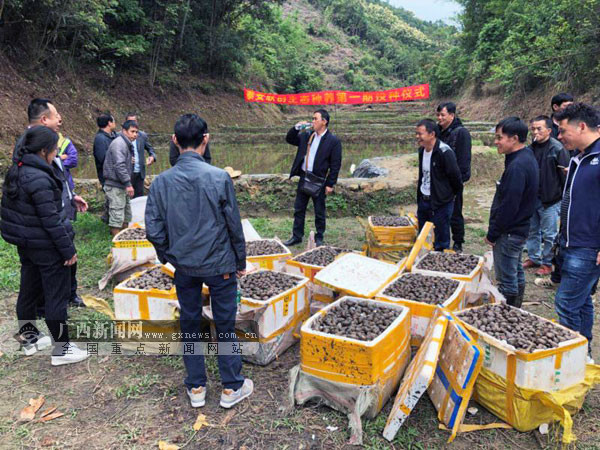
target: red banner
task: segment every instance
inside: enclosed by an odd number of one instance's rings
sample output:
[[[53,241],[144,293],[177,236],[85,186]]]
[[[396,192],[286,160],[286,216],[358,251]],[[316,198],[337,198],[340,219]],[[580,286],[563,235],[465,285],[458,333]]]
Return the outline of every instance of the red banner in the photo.
[[[414,100],[429,99],[429,84],[422,84],[413,86],[381,91],[364,92],[344,91],[325,91],[295,94],[283,94],[265,93],[245,88],[244,91],[244,97],[246,102],[252,102],[297,105],[317,105],[340,104],[356,104],[383,103]]]

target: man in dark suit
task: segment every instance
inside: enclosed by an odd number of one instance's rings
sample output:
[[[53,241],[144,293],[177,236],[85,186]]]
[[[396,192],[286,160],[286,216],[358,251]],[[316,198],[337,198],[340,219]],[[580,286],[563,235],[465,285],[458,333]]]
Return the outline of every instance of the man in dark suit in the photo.
[[[290,174],[290,178],[297,175],[301,178],[298,183],[296,197],[294,205],[294,215],[293,236],[283,244],[290,246],[301,243],[304,233],[305,214],[308,202],[312,198],[315,211],[316,241],[317,246],[323,245],[323,241],[326,224],[326,207],[325,203],[326,195],[333,193],[333,188],[336,183],[341,166],[342,158],[342,146],[340,140],[328,130],[330,119],[328,112],[322,108],[313,113],[312,126],[312,131],[303,131],[309,127],[309,122],[300,122],[290,129],[286,137],[287,143],[298,147],[294,162]],[[312,173],[317,183],[322,183],[321,187],[314,196],[307,193],[305,183],[307,172]]]
[[[152,165],[156,160],[156,155],[154,150],[148,139],[148,135],[144,131],[139,130],[137,139],[132,143],[134,147],[134,169],[131,181],[134,189],[134,198],[136,198],[144,195],[144,181],[146,173],[146,165]],[[126,116],[125,121],[132,120],[139,124],[137,114],[133,113],[130,113]],[[149,157],[145,159],[144,150],[148,152]]]

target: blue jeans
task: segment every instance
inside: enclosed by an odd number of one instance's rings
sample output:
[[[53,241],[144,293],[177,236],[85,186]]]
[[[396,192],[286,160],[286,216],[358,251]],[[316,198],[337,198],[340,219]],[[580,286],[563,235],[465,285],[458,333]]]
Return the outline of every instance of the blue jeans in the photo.
[[[499,291],[506,296],[516,296],[519,292],[519,287],[525,287],[525,275],[523,269],[521,258],[524,245],[526,240],[524,237],[508,234],[502,234],[496,241],[493,250],[493,254],[495,275]]]
[[[560,210],[560,202],[545,208],[538,198],[536,208],[531,219],[529,234],[526,244],[529,259],[539,265],[552,266],[552,249],[558,230],[558,222]]]
[[[594,312],[592,300],[592,290],[600,275],[600,266],[596,265],[596,260],[599,249],[585,248],[568,248],[561,245],[560,252],[562,261],[561,270],[561,282],[555,297],[555,308],[558,315],[560,324],[580,333],[591,342],[592,338],[592,329],[594,318]]]
[[[427,221],[433,222],[434,226],[435,241],[434,244],[434,250],[441,251],[450,247],[450,222],[454,207],[454,201],[445,204],[435,210],[432,209],[430,201],[420,199],[418,202],[417,214],[419,225],[419,232]]]
[[[185,275],[179,271],[175,271],[175,282],[177,294],[181,309],[180,314],[180,324],[184,342],[199,342],[203,340],[199,337],[202,321],[202,302],[201,295],[203,282],[210,288],[211,302],[211,308],[219,342],[218,348],[219,352],[218,363],[221,380],[224,388],[238,390],[242,385],[245,378],[241,375],[242,361],[241,355],[231,354],[232,346],[231,342],[235,342],[235,331],[237,283],[235,273],[230,274],[227,280],[223,275],[208,277],[197,277]],[[188,374],[184,382],[188,388],[195,388],[206,385],[205,359],[203,354],[194,355],[185,354],[185,346],[183,359]]]

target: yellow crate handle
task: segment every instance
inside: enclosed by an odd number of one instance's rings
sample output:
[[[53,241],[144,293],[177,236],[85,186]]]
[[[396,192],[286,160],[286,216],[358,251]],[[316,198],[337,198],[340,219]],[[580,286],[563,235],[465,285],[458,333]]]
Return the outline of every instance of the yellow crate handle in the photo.
[[[405,267],[407,271],[411,271],[414,263],[420,251],[425,244],[429,236],[433,229],[433,223],[429,222],[426,222],[421,231],[406,261]]]

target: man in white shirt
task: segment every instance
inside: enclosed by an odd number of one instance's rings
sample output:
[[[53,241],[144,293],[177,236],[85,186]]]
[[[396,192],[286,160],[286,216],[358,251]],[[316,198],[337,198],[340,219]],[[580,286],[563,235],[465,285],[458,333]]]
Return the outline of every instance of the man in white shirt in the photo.
[[[439,139],[440,130],[437,124],[429,119],[423,119],[416,126],[416,136],[419,147],[419,174],[417,194],[418,206],[417,213],[420,230],[427,221],[433,222],[435,235],[434,249],[439,252],[450,247],[450,221],[454,205],[455,196],[462,190],[462,179],[454,151],[447,145]]]
[[[328,130],[330,119],[328,112],[323,109],[313,112],[312,131],[305,131],[310,130],[308,122],[300,122],[290,129],[285,140],[290,144],[298,147],[295,159],[289,177],[300,176],[294,206],[294,215],[293,236],[284,243],[289,246],[301,243],[303,238],[306,208],[310,199],[312,198],[315,211],[315,226],[316,230],[315,241],[318,246],[323,245],[324,234],[326,226],[326,210],[325,203],[326,195],[332,195],[341,166],[342,156],[342,146],[338,138]]]

